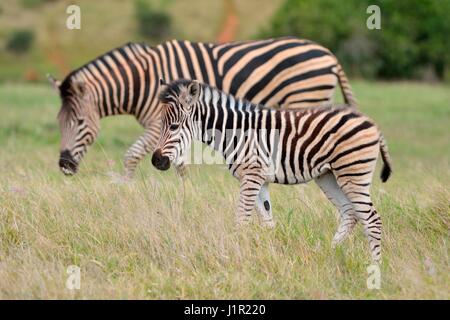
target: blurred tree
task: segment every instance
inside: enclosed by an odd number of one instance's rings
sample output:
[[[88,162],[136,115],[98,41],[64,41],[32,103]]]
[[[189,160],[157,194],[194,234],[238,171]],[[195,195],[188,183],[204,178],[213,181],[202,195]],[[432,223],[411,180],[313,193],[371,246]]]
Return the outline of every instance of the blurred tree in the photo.
[[[153,7],[148,1],[142,0],[136,0],[135,5],[135,12],[138,25],[139,34],[143,37],[148,39],[159,40],[163,39],[169,35],[171,31],[171,19],[169,14],[162,9],[157,9]]]
[[[329,48],[338,56],[350,74],[367,77],[398,78],[424,78],[426,73],[434,73],[437,78],[444,79],[450,68],[450,43],[447,38],[450,33],[450,20],[447,16],[450,11],[450,0],[348,0],[344,1],[328,0],[286,0],[273,18],[268,28],[262,32],[262,37],[292,35],[316,41]],[[373,3],[381,8],[381,30],[369,30],[366,26],[366,21],[369,16],[366,12],[366,8]]]
[[[7,41],[6,45],[6,49],[12,52],[17,54],[21,54],[26,52],[31,48],[34,38],[34,34],[31,30],[23,29],[21,30],[16,30],[11,33],[8,40]]]
[[[422,70],[432,70],[438,78],[443,79],[446,68],[450,68],[450,43],[448,39],[450,32],[450,20],[448,16],[450,9],[450,0],[401,0],[393,1],[373,0],[372,2],[380,6],[382,11],[382,32],[376,35],[376,41],[380,44],[377,54],[383,62],[379,70],[379,76],[387,78],[406,77],[423,78]]]

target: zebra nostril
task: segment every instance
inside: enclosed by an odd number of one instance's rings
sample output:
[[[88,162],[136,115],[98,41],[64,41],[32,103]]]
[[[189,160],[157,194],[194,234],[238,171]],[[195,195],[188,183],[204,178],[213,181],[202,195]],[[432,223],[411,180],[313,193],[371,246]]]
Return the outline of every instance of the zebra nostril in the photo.
[[[60,167],[64,174],[72,174],[76,173],[77,169],[77,164],[73,157],[72,156],[69,150],[63,150],[60,155],[59,164],[58,162],[59,166]]]
[[[60,159],[68,159],[68,160],[72,159],[72,156],[69,150],[65,149],[66,150],[61,151],[60,155]]]
[[[160,149],[156,149],[158,150],[155,150],[152,156],[152,157],[151,161],[153,166],[158,167],[158,166],[160,162],[161,153]]]
[[[152,158],[152,162],[153,166],[160,170],[165,170],[169,169],[170,165],[170,161],[168,157],[167,156],[163,156],[160,149],[157,149],[153,154]]]
[[[160,169],[162,170],[166,170],[169,169],[170,165],[170,162],[168,157],[166,156],[162,156],[161,159]]]

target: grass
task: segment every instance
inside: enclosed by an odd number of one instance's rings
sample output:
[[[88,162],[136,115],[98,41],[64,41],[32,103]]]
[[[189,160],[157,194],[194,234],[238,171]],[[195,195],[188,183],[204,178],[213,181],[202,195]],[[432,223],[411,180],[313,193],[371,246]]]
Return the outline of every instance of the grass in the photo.
[[[271,185],[271,193],[277,226],[274,230],[264,230],[256,223],[241,231],[234,230],[233,217],[238,194],[238,184],[227,171],[215,166],[192,166],[184,186],[172,171],[163,173],[152,168],[148,159],[140,165],[137,179],[131,184],[111,184],[111,174],[123,171],[121,160],[126,149],[140,133],[140,128],[131,117],[117,117],[103,120],[101,135],[86,157],[77,175],[71,178],[64,177],[57,168],[59,134],[55,119],[59,106],[58,97],[46,86],[16,85],[0,85],[0,266],[0,298],[94,298],[147,299],[170,298],[237,298],[376,299],[449,298],[449,280],[450,176],[450,91],[448,87],[408,83],[375,83],[354,81],[354,87],[363,111],[377,121],[388,141],[394,166],[394,174],[387,184],[381,184],[377,176],[372,190],[374,202],[384,221],[384,244],[381,290],[370,290],[366,288],[367,270],[370,260],[366,241],[359,226],[351,238],[335,251],[330,248],[331,240],[337,226],[336,211],[315,185],[289,186]],[[81,289],[72,291],[65,288],[68,265],[81,266]]]

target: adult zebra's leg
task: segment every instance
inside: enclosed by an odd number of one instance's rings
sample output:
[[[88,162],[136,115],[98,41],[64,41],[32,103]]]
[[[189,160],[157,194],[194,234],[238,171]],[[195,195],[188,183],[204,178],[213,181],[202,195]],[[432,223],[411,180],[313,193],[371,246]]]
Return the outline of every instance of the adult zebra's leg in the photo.
[[[125,155],[125,160],[126,176],[129,178],[133,178],[135,173],[136,168],[138,164],[148,153],[153,152],[159,138],[160,132],[159,126],[155,125],[147,127],[144,132],[137,140],[127,151]],[[178,175],[182,178],[185,176],[187,170],[183,160],[181,162],[175,165],[176,170]]]
[[[264,184],[261,188],[259,192],[258,196],[256,200],[256,209],[260,217],[261,223],[265,226],[271,228],[275,227],[275,223],[273,220],[272,209],[268,187],[268,184]]]
[[[248,224],[250,220],[253,209],[254,209],[256,200],[264,183],[263,178],[258,175],[248,174],[250,175],[244,175],[241,181],[240,190],[240,194],[238,207],[236,215],[236,223],[238,226]]]
[[[139,162],[149,153],[153,151],[159,137],[159,126],[154,125],[146,128],[144,132],[136,141],[126,152],[124,160],[126,172],[126,176],[129,178],[133,178],[135,173],[136,168]]]
[[[350,234],[357,222],[357,218],[355,215],[354,208],[352,203],[346,196],[343,192],[338,185],[334,176],[331,172],[327,172],[319,177],[315,179],[316,182],[320,188],[324,193],[329,200],[333,203],[338,210],[340,215],[340,223],[337,231],[333,238],[332,245],[334,247],[336,246],[346,239]]]

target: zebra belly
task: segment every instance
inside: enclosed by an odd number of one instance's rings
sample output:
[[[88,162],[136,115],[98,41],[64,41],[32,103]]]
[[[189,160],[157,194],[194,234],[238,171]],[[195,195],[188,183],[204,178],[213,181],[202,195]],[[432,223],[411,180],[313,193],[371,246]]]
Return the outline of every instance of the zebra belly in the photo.
[[[307,168],[306,167],[303,171],[299,168],[292,169],[291,167],[287,166],[279,166],[275,173],[267,174],[268,182],[280,184],[285,184],[289,185],[307,183],[329,171],[331,167],[329,164],[321,164],[311,169]]]

